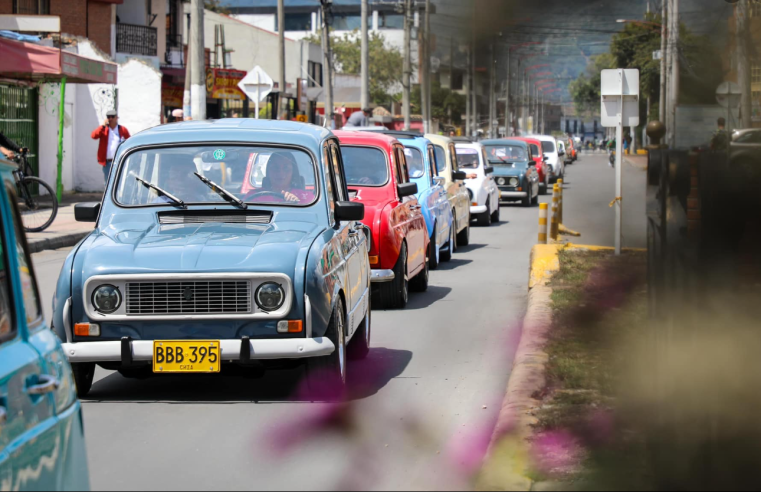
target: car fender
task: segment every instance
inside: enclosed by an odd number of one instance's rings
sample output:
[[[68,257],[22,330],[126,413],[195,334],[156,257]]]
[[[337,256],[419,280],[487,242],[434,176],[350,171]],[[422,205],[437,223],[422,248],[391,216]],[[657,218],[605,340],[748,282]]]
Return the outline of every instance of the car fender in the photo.
[[[306,263],[305,278],[305,291],[311,305],[311,337],[321,337],[325,335],[338,299],[345,287],[348,268],[342,255],[336,229],[330,228],[325,230],[312,244]]]
[[[399,227],[393,227],[398,218],[394,217],[396,209],[391,201],[383,209],[381,213],[382,219],[379,228],[379,234],[378,253],[380,256],[380,262],[381,268],[387,269],[391,269],[396,265],[401,250],[401,246],[405,238],[405,234],[404,230],[409,225],[403,225]]]

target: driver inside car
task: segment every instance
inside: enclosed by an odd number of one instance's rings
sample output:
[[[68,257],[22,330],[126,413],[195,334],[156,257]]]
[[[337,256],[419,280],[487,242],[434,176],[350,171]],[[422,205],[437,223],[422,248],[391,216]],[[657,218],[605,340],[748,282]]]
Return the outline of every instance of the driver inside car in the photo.
[[[305,189],[305,182],[298,169],[298,164],[291,154],[286,152],[275,152],[270,157],[267,163],[266,176],[262,181],[262,188],[249,192],[243,201],[260,203],[269,201],[267,196],[273,194],[281,196],[285,202],[294,203],[309,203],[314,200],[314,193]]]
[[[165,171],[160,182],[161,187],[181,200],[188,203],[208,201],[209,196],[208,188],[199,179],[194,173],[198,171],[192,159],[183,156],[166,155],[162,157],[162,170]],[[163,195],[156,198],[153,203],[170,203],[173,201]]]

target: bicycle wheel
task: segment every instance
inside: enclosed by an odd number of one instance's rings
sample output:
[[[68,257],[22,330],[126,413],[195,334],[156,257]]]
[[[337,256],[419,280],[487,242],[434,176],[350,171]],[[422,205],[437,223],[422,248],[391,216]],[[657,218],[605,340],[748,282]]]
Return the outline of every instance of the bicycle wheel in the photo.
[[[17,201],[22,217],[24,228],[26,232],[41,232],[50,226],[53,222],[57,214],[58,207],[58,203],[56,195],[53,189],[48,184],[36,177],[24,177],[18,186],[18,194]],[[38,194],[35,197],[32,193],[36,186],[38,190]]]

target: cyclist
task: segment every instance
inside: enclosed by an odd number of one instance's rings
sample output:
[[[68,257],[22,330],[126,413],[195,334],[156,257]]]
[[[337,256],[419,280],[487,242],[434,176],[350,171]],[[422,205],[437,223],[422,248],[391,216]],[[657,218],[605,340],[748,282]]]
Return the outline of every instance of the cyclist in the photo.
[[[24,151],[24,149],[19,146],[9,138],[7,137],[0,130],[0,152],[8,159],[13,159],[16,153]]]

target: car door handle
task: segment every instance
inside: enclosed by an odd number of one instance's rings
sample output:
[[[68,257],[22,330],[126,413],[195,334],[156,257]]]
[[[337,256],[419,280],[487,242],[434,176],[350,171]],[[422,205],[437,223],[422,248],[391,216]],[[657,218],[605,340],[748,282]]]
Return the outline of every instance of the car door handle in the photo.
[[[5,408],[4,407],[0,407],[0,427],[5,425],[7,422],[7,412]]]
[[[409,209],[414,210],[420,210],[422,207],[419,205],[414,205],[409,207],[411,208]]]
[[[45,375],[41,375],[39,378],[39,384],[34,385],[27,388],[26,392],[30,395],[42,395],[54,392],[60,387],[60,381],[53,376]]]
[[[360,231],[354,230],[350,230],[348,233],[349,237],[354,238],[359,237],[360,233]]]

